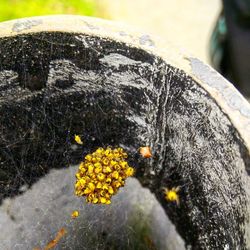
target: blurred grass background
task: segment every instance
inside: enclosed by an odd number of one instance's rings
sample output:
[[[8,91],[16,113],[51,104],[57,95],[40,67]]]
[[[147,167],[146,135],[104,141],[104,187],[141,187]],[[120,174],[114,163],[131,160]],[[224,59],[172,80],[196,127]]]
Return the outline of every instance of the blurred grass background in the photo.
[[[46,15],[57,14],[75,14],[89,16],[93,16],[106,17],[105,12],[101,6],[101,0],[58,0],[0,0],[0,21],[5,21],[25,17]]]
[[[162,37],[165,40],[170,42],[181,49],[183,49],[204,61],[210,63],[208,55],[208,42],[210,38],[213,27],[221,9],[221,0],[141,0],[0,0],[0,21],[4,21],[19,18],[33,16],[57,14],[71,14],[100,17],[101,18],[109,19],[136,27],[147,33]]]

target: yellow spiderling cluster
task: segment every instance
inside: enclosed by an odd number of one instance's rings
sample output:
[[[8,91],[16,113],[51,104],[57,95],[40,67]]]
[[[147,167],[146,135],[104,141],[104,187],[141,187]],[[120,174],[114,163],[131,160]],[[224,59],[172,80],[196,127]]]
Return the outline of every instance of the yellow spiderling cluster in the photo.
[[[132,176],[134,173],[134,169],[128,165],[127,160],[126,162],[127,155],[122,148],[110,149],[112,148],[98,148],[94,153],[86,155],[84,161],[80,164],[77,174],[76,172],[75,194],[78,196],[86,196],[86,201],[90,203],[98,204],[110,204],[112,195],[116,194],[120,187],[124,186],[126,178]]]

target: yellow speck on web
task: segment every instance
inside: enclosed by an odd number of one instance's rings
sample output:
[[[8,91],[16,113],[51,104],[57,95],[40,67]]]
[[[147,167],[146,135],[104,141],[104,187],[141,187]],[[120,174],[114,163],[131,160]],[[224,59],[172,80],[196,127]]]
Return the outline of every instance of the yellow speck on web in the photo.
[[[76,210],[72,212],[71,217],[73,219],[77,218],[79,215],[79,211]]]
[[[75,138],[76,143],[80,144],[81,146],[83,143],[80,136],[79,135],[75,135],[74,140]]]

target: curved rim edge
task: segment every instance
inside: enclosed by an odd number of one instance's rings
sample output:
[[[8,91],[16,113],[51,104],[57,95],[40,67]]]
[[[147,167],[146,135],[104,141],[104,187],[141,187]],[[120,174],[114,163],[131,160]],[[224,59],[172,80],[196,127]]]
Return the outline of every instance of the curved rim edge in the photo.
[[[0,23],[0,38],[32,33],[45,32],[58,32],[79,33],[102,37],[122,42],[135,47],[140,48],[161,58],[167,63],[182,70],[202,86],[214,99],[217,103],[228,116],[231,121],[240,134],[250,154],[250,105],[247,101],[238,91],[235,87],[217,72],[210,67],[199,60],[193,57],[186,55],[168,42],[157,37],[146,34],[136,29],[126,25],[102,19],[97,18],[73,15],[53,15],[51,16],[44,16],[25,18],[8,21]]]

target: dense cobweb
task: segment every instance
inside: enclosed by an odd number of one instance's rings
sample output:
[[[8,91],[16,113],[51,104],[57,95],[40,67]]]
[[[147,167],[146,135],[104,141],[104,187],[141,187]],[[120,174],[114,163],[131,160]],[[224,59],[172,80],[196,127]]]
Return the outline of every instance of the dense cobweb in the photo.
[[[143,188],[136,178],[128,178],[125,186],[113,197],[111,205],[87,204],[84,197],[77,197],[74,193],[75,176],[78,166],[72,166],[68,164],[56,167],[60,169],[52,169],[48,166],[39,164],[33,167],[40,169],[39,177],[33,172],[26,173],[25,159],[18,161],[10,150],[7,159],[12,159],[15,176],[14,183],[18,183],[19,190],[8,188],[0,208],[0,249],[24,250],[29,249],[45,249],[62,228],[66,232],[56,244],[55,249],[177,249],[184,248],[183,240],[176,240],[177,234],[174,227],[167,217],[164,211],[152,193],[147,189]],[[63,148],[70,149],[72,153],[81,151],[82,160],[87,152],[85,142],[94,141],[94,137],[88,136],[83,138],[84,144],[79,146],[74,142],[73,135],[80,132],[71,130],[71,120],[64,135],[58,139],[53,132],[49,140],[49,145],[64,144]],[[18,74],[13,71],[5,70],[1,72],[1,87],[7,89],[12,96],[26,89],[19,89]],[[51,63],[51,70],[48,77],[48,88],[51,81],[64,85],[65,81],[70,83],[70,77],[69,72],[60,71],[60,60]],[[32,146],[31,142],[37,136],[32,131],[16,136],[13,141],[23,149],[25,158]],[[46,115],[45,104],[41,103],[41,109],[35,111],[44,115],[44,119],[51,119]],[[97,121],[93,121],[93,125],[96,129],[97,136],[101,140],[103,135],[98,129]],[[79,211],[79,216],[72,220],[71,215],[74,210]],[[66,60],[61,60],[70,71],[72,64]],[[5,153],[9,147],[7,141],[3,140]],[[53,123],[53,130],[62,125],[58,121],[58,124]],[[84,77],[85,71],[81,74],[80,69],[78,73]],[[102,109],[101,105],[97,104],[97,109]],[[65,104],[65,114],[69,113]],[[69,157],[66,149],[64,157]],[[98,74],[90,77],[101,77]],[[79,82],[86,80],[80,77]],[[36,157],[41,157],[38,151]],[[73,65],[75,71],[79,70]],[[173,243],[171,238],[176,238]],[[30,119],[27,115],[24,119]],[[69,158],[64,162],[70,162]],[[52,150],[49,154],[55,153]],[[36,182],[32,184],[35,178]]]
[[[54,239],[58,231],[62,228],[66,229],[66,233],[57,244],[56,249],[182,249],[184,244],[180,241],[171,246],[171,237],[176,236],[175,230],[173,226],[169,221],[161,207],[150,191],[142,187],[136,179],[130,178],[125,185],[112,200],[111,205],[103,205],[87,204],[84,198],[79,198],[74,195],[75,172],[79,166],[70,166],[59,170],[51,170],[47,175],[43,177],[29,189],[24,186],[21,187],[24,193],[13,198],[6,198],[3,202],[0,209],[1,232],[0,239],[1,245],[0,249],[32,249],[36,247],[43,249],[50,241]],[[79,216],[75,219],[71,219],[71,213],[75,210],[79,210]]]
[[[87,204],[85,198],[74,196],[75,174],[78,166],[71,166],[72,159],[82,159],[90,149],[112,145],[123,147],[130,153],[136,150],[139,146],[152,145],[155,154],[148,167],[134,165],[135,169],[144,172],[142,183],[153,190],[184,236],[194,244],[200,239],[203,243],[217,244],[217,224],[229,210],[224,227],[230,226],[234,234],[226,232],[235,241],[240,225],[236,222],[235,215],[241,217],[240,206],[231,207],[231,201],[220,203],[225,193],[234,198],[235,204],[240,204],[241,177],[235,169],[244,169],[237,137],[229,121],[203,89],[195,85],[185,74],[165,65],[157,65],[158,58],[150,61],[148,55],[116,44],[114,48],[106,41],[102,42],[103,55],[97,50],[101,45],[100,40],[92,50],[89,44],[94,41],[87,37],[53,36],[42,34],[32,38],[28,37],[11,41],[13,52],[13,70],[4,70],[0,72],[1,95],[14,113],[8,113],[8,105],[0,106],[6,112],[3,126],[9,133],[0,132],[1,142],[4,146],[1,169],[1,176],[8,173],[6,192],[0,192],[5,197],[0,208],[0,249],[24,250],[37,248],[45,249],[47,244],[53,240],[62,228],[66,232],[57,243],[56,249],[184,249],[184,245],[153,194],[147,189],[143,188],[135,178],[129,178],[125,186],[113,197],[111,205]],[[180,202],[181,206],[168,206],[160,189],[168,185],[180,187],[183,195]],[[84,144],[80,146],[75,144],[73,138],[75,133],[82,133]],[[41,56],[29,52],[30,46],[37,52],[44,50]],[[73,220],[70,215],[75,210],[79,211],[79,216]],[[37,72],[32,72],[33,60],[37,63]],[[214,193],[209,190],[217,191],[216,198],[221,197],[214,204]],[[41,80],[46,73],[46,89]],[[138,164],[134,156],[129,155],[133,160],[133,164]],[[198,209],[205,209],[206,213],[201,215]],[[232,173],[233,183],[228,177],[228,173]],[[210,219],[214,220],[214,224],[205,223]],[[224,154],[230,150],[235,154]],[[38,47],[29,45],[35,43]]]

